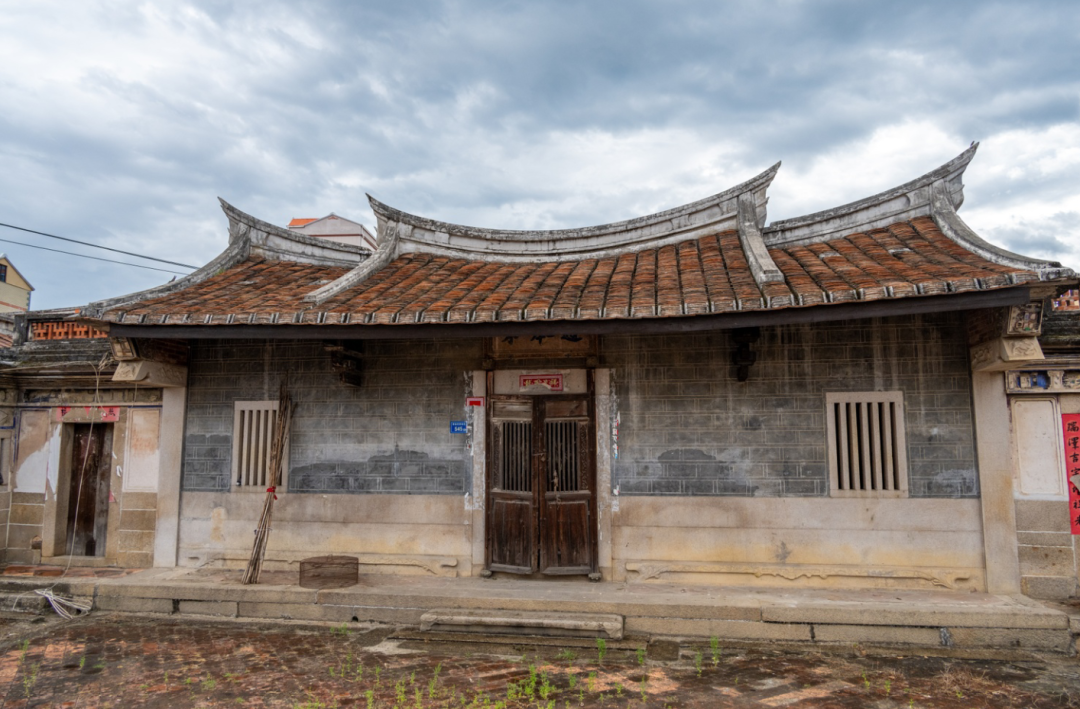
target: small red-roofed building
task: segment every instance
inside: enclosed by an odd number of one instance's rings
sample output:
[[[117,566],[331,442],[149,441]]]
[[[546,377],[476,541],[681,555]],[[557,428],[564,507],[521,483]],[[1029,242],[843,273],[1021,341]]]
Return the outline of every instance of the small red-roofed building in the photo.
[[[306,236],[349,244],[374,250],[376,243],[374,235],[362,224],[332,213],[322,218],[293,218],[288,225],[288,229],[292,231]]]

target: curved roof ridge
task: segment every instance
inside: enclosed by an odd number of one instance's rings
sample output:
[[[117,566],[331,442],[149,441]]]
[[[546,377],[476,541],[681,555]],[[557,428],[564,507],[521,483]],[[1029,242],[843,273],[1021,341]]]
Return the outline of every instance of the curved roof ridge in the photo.
[[[698,201],[628,220],[586,227],[551,230],[511,230],[474,227],[435,220],[401,211],[367,195],[377,218],[380,243],[392,231],[399,231],[398,253],[419,252],[458,257],[478,257],[495,260],[516,261],[533,260],[539,256],[555,261],[599,256],[612,253],[657,247],[694,236],[703,229],[715,231],[736,228],[737,199],[742,194],[753,193],[760,223],[764,221],[767,190],[780,166],[779,162],[757,175],[733,187]]]
[[[959,155],[943,165],[915,179],[865,198],[847,204],[794,218],[773,222],[762,230],[766,242],[770,247],[824,241],[871,228],[931,214],[931,185],[944,180],[950,194],[950,200],[956,209],[963,203],[963,174],[979,147],[977,141]]]
[[[82,317],[97,318],[106,310],[178,292],[203,281],[254,256],[272,260],[290,260],[321,265],[350,266],[370,255],[370,250],[348,244],[323,240],[299,234],[261,220],[243,212],[219,197],[220,205],[229,222],[229,246],[206,264],[191,273],[164,284],[144,290],[89,303],[80,309]]]

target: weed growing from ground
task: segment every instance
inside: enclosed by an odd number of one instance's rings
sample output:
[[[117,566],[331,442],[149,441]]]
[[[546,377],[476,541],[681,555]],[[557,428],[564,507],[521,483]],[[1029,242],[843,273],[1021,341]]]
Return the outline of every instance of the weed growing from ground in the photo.
[[[23,681],[24,691],[27,699],[30,698],[33,688],[36,683],[40,666],[39,664],[33,664],[28,673],[24,674]]]
[[[636,650],[636,654],[639,665],[643,667],[645,666],[646,652],[646,648],[639,648]]]
[[[569,649],[564,649],[557,655],[557,659],[567,662],[568,667],[572,667],[574,662],[577,657],[576,653]]]
[[[718,636],[712,636],[710,639],[710,648],[713,665],[715,668],[719,663],[721,653]]]
[[[703,669],[703,653],[699,651],[695,653],[694,660],[694,666],[698,677],[701,677]]]
[[[606,641],[602,638],[596,638],[596,644],[598,652],[598,664],[602,665],[605,657],[607,653],[607,648]]]

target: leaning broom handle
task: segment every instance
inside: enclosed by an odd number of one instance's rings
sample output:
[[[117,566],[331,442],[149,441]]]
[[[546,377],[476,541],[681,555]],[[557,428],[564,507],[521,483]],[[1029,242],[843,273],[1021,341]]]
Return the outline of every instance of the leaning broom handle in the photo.
[[[275,423],[270,462],[270,484],[268,488],[259,524],[255,532],[255,538],[251,557],[242,581],[243,584],[254,584],[258,583],[272,519],[273,503],[276,498],[276,489],[279,479],[279,473],[282,466],[284,451],[287,445],[291,425],[292,402],[287,389],[283,383],[279,403],[279,415]]]

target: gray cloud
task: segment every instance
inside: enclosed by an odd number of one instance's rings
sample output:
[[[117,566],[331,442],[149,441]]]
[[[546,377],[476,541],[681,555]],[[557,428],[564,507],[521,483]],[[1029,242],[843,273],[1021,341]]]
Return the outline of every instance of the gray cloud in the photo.
[[[808,211],[838,204],[902,181],[949,159],[971,141],[1020,132],[1037,136],[1077,121],[1080,7],[1071,2],[912,2],[884,7],[850,1],[721,3],[687,1],[667,3],[270,2],[250,5],[212,1],[187,3],[13,4],[0,16],[0,103],[0,220],[180,260],[206,261],[224,247],[224,225],[214,198],[217,194],[271,222],[335,211],[370,223],[364,191],[404,209],[459,221],[504,227],[563,226],[610,221],[704,196],[784,159],[791,204]],[[824,159],[856,152],[882,130],[904,124],[930,125],[956,143],[906,175],[869,165],[849,178],[845,192],[821,194],[797,181],[819,169]],[[72,304],[152,285],[164,276],[9,247],[5,249],[37,287],[36,307]],[[1073,211],[1078,160],[1062,168],[1026,169],[1022,178],[996,172],[968,190],[968,209],[1052,200],[1061,214]],[[1043,255],[1071,256],[1079,226],[1061,224],[1048,241],[1038,220],[1016,219],[981,231]]]

